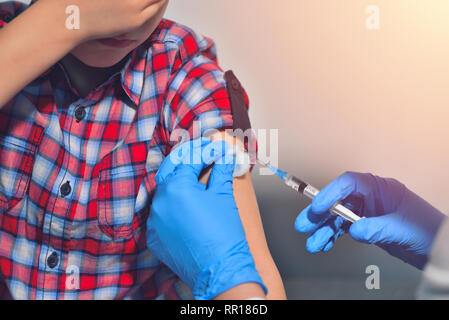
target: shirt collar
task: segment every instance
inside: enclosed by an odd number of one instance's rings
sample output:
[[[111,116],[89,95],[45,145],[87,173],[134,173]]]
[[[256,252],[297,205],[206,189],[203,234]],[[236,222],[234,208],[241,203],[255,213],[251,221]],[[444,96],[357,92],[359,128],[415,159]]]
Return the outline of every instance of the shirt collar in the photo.
[[[146,65],[147,50],[145,44],[142,45],[133,50],[127,62],[120,72],[114,74],[95,90],[90,93],[84,98],[87,100],[95,101],[102,96],[101,92],[101,88],[112,81],[120,81],[120,88],[123,93],[124,98],[130,102],[133,108],[137,109],[139,105],[144,83],[144,77]],[[60,62],[58,62],[36,78],[39,80],[43,80],[52,73],[55,69],[57,65],[62,72],[69,86],[74,93],[77,91],[71,86],[69,77],[68,77],[64,68]],[[115,79],[119,76],[120,74],[120,79]]]
[[[143,89],[147,59],[147,55],[148,51],[144,43],[134,50],[130,58],[121,72],[121,85],[125,93],[134,104],[136,107],[140,105],[140,100]]]

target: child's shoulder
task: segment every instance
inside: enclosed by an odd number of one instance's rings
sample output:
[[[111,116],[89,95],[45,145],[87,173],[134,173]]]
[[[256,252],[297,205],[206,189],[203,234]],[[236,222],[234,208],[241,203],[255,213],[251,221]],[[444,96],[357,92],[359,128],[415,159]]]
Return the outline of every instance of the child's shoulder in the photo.
[[[166,19],[164,18],[148,40],[148,44],[151,45],[155,43],[163,43],[176,49],[180,54],[182,59],[189,59],[201,53],[206,53],[206,51],[209,58],[216,59],[216,54],[215,45],[212,39],[202,35],[190,28],[177,22]]]

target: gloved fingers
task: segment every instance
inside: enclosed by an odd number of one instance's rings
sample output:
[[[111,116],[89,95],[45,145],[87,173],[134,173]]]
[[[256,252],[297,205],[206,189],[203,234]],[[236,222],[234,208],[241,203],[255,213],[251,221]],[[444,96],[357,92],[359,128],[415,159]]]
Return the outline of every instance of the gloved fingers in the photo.
[[[203,148],[211,143],[211,139],[202,137],[198,139],[190,141],[178,146],[165,158],[160,167],[155,177],[156,183],[159,184],[166,180],[169,175],[173,173],[177,165],[182,163],[193,162],[194,159],[190,160],[193,156],[194,153],[201,155]],[[197,158],[198,156],[194,157]]]
[[[309,233],[313,232],[323,225],[327,220],[331,218],[331,214],[325,215],[317,215],[312,212],[312,205],[308,205],[298,216],[295,221],[295,228],[298,232],[303,233]]]
[[[202,148],[200,157],[192,162],[188,161],[184,161],[176,166],[173,172],[173,176],[179,177],[184,176],[194,178],[198,181],[199,176],[202,171],[207,167],[220,159],[225,157],[229,149],[229,144],[224,141],[218,141],[210,143]]]
[[[224,193],[228,193],[232,194],[233,190],[233,175],[236,163],[236,158],[232,153],[228,153],[219,159],[218,159],[214,165],[211,174],[208,187],[208,190],[216,192]]]
[[[357,174],[348,172],[340,176],[329,184],[319,192],[317,196],[313,199],[312,204],[312,209],[311,213],[318,215],[327,214],[328,212],[337,201],[343,200],[356,190],[357,180]]]
[[[401,232],[402,230],[400,218],[398,215],[392,214],[387,215],[361,219],[352,224],[349,230],[349,233],[352,238],[363,243],[375,244],[382,243],[391,243],[396,241],[400,241]]]
[[[364,213],[365,211],[365,204],[364,197],[361,195],[357,193],[353,193],[348,196],[348,197],[341,201],[341,204],[353,212],[361,217],[365,215]]]
[[[340,229],[339,229],[329,241],[323,249],[322,251],[325,252],[327,252],[331,250],[335,244],[335,243],[340,236],[344,235],[346,231],[342,228]]]
[[[312,212],[316,214],[323,214],[332,207],[335,202],[340,201],[347,207],[362,216],[369,217],[379,216],[396,211],[405,188],[402,184],[393,179],[381,178],[368,173],[346,172],[323,189],[315,198],[312,203]]]
[[[226,142],[222,141],[211,142],[210,138],[201,138],[199,139],[193,140],[183,144],[172,151],[168,157],[163,162],[155,178],[157,184],[159,184],[166,180],[171,176],[175,175],[184,174],[195,175],[197,179],[202,170],[214,162],[226,153],[230,146]]]
[[[340,235],[344,233],[344,230],[340,228],[343,227],[344,219],[340,217],[333,217],[327,221],[324,225],[316,230],[307,240],[306,246],[308,251],[312,253],[316,253],[322,251],[327,247],[329,242],[333,240],[335,241]]]
[[[203,151],[202,156],[202,160],[203,164],[210,165],[217,162],[222,162],[226,164],[232,162],[231,146],[224,140],[219,140],[221,141],[216,141],[206,146]]]
[[[335,243],[335,240],[333,239],[332,238],[324,248],[322,251],[325,253],[331,250],[333,247]]]

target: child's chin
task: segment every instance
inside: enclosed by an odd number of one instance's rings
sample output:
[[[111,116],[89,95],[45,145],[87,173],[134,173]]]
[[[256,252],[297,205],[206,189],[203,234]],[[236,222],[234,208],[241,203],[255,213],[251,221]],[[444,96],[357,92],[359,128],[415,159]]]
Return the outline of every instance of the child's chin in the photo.
[[[80,59],[81,61],[87,65],[92,67],[105,68],[113,66],[121,61],[126,55],[125,53],[124,55],[117,58],[103,59],[88,59],[84,60]]]
[[[130,53],[135,47],[125,48],[111,48],[105,47],[100,44],[95,46],[97,50],[91,50],[94,48],[89,48],[89,50],[83,50],[80,48],[76,49],[71,52],[74,56],[85,64],[89,66],[96,67],[110,67],[118,63]]]

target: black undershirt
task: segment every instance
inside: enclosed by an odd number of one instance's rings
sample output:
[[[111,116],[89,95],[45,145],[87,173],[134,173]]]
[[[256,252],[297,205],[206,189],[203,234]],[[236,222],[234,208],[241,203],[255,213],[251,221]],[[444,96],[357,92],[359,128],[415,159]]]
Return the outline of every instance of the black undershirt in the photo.
[[[130,55],[128,55],[116,64],[110,67],[104,67],[106,68],[88,66],[71,54],[69,53],[60,61],[69,77],[72,85],[77,91],[82,98],[86,97],[88,93],[110,78],[113,74],[120,71],[125,65]]]

